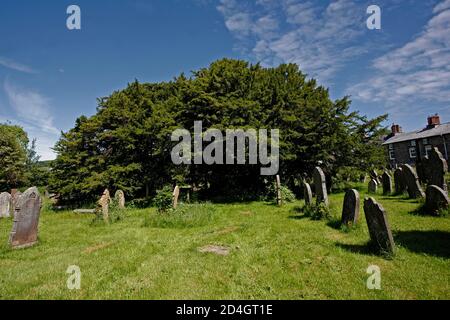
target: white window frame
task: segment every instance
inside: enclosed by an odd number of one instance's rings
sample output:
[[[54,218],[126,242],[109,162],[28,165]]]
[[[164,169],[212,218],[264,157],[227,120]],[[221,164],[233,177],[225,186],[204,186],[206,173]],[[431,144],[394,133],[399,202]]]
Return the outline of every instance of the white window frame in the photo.
[[[428,138],[424,138],[422,141],[423,145],[428,145],[429,143],[428,142]]]
[[[417,157],[417,151],[415,147],[410,147],[409,150],[409,155],[411,159],[416,159]]]
[[[393,150],[394,148],[393,144],[389,144],[389,150]]]
[[[392,148],[390,151],[389,149],[389,156],[390,160],[395,160],[395,152]]]
[[[415,140],[411,140],[410,145],[412,147],[416,147],[416,141]]]
[[[429,153],[432,149],[433,148],[432,145],[425,145],[425,156],[428,156],[428,151]]]

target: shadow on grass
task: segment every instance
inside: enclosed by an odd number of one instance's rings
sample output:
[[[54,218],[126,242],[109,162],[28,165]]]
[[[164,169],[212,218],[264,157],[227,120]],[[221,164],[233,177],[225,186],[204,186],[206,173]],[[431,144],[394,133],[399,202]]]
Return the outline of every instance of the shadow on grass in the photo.
[[[333,229],[338,230],[342,230],[342,224],[340,219],[335,218],[333,219],[332,219],[327,222],[327,226]]]
[[[310,218],[309,216],[305,215],[291,215],[287,218],[295,220],[300,220]]]
[[[437,257],[445,258],[450,260],[450,232],[440,231],[399,231],[394,234],[394,240],[396,244],[400,245],[405,248],[412,252],[425,254]]]
[[[336,246],[353,253],[368,255],[373,255],[378,254],[381,252],[380,251],[376,249],[370,241],[364,244],[348,244],[336,243]]]

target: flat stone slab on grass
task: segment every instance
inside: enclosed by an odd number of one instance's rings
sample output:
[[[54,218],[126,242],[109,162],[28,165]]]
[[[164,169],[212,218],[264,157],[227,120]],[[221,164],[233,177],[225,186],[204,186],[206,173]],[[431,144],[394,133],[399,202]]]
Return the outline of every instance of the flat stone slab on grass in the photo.
[[[77,209],[73,211],[74,213],[81,214],[95,214],[96,210],[94,209]]]
[[[213,253],[217,255],[220,255],[225,256],[229,254],[230,250],[229,248],[223,246],[213,245],[209,245],[199,248],[198,249],[199,252],[204,253]]]

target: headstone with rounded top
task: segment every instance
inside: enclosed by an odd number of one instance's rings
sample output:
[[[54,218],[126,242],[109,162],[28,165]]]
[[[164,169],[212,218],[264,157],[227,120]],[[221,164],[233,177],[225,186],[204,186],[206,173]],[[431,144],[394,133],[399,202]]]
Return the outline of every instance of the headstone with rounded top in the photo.
[[[432,215],[438,215],[439,211],[443,209],[447,209],[450,205],[450,201],[447,192],[439,187],[434,185],[429,185],[426,190],[426,197],[425,208],[427,212]]]
[[[316,166],[313,172],[313,178],[316,195],[316,202],[319,203],[324,203],[327,207],[329,203],[327,190],[326,183],[326,179],[324,174],[321,168]]]
[[[312,193],[311,186],[305,181],[303,184],[303,188],[304,194],[305,204],[308,205],[312,205],[313,198]]]
[[[121,190],[117,190],[115,194],[115,199],[120,209],[124,209],[125,207],[125,195],[123,191]]]
[[[9,193],[5,192],[1,193],[0,194],[0,218],[6,218],[10,217],[11,213],[11,207],[10,209],[11,203],[11,196]]]
[[[379,204],[372,198],[366,198],[364,202],[364,210],[371,240],[373,244],[377,246],[380,251],[388,253],[393,254],[395,250],[395,246],[390,227],[388,222],[387,215],[383,207]]]
[[[342,218],[341,223],[344,225],[353,225],[357,224],[359,218],[360,210],[360,197],[358,191],[351,189],[346,192],[344,199],[342,214]]]
[[[418,177],[416,173],[413,168],[409,165],[407,164],[403,164],[405,165],[402,165],[403,176],[408,194],[410,198],[416,199],[419,198],[423,198],[425,195],[420,185]]]
[[[392,179],[390,175],[387,171],[385,171],[382,176],[382,181],[383,193],[384,195],[388,195],[392,193]]]
[[[372,194],[376,194],[377,192],[378,184],[375,179],[371,179],[371,180],[368,185],[368,192]]]
[[[394,172],[394,179],[395,189],[395,193],[399,195],[404,193],[406,190],[406,186],[404,180],[403,173],[403,169],[401,168],[397,168]]]

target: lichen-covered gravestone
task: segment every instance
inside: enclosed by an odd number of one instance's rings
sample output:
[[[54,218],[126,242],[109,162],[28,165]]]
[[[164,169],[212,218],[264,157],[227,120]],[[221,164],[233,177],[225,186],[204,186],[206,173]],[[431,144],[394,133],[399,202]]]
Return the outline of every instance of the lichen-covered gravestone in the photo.
[[[382,181],[383,193],[384,195],[388,195],[392,193],[392,179],[390,175],[387,171],[385,171],[382,176]]]
[[[10,217],[11,213],[11,207],[10,209],[11,203],[11,197],[9,193],[5,192],[4,192],[0,194],[0,218],[6,218]]]
[[[321,203],[321,202],[328,206],[329,202],[328,198],[325,175],[320,167],[316,167],[314,170],[313,174],[313,178],[316,195],[316,200],[317,204]]]
[[[178,200],[180,192],[180,189],[178,185],[176,186],[175,187],[173,193],[173,208],[176,209],[178,205]]]
[[[38,227],[41,208],[41,197],[37,188],[34,187],[29,189],[18,198],[16,202],[13,227],[10,235],[9,242],[12,248],[25,248],[34,245],[38,239]]]
[[[434,215],[438,215],[439,210],[448,208],[450,205],[450,201],[447,192],[435,185],[431,185],[427,187],[426,193],[426,197],[425,210],[430,214]]]
[[[125,207],[125,196],[123,191],[121,190],[117,190],[115,194],[115,201],[117,202],[118,206],[120,209],[124,209]]]
[[[425,195],[420,185],[418,177],[416,173],[413,168],[409,165],[407,164],[403,164],[405,165],[402,165],[403,176],[406,187],[409,197],[415,199],[419,198],[423,198]]]
[[[368,192],[374,194],[378,193],[377,192],[378,183],[377,183],[375,179],[371,179],[371,180],[368,185]]]
[[[278,207],[279,206],[283,205],[282,204],[281,184],[280,176],[278,175],[276,175],[276,195],[277,199],[276,199]]]
[[[310,186],[309,183],[305,182],[303,184],[303,188],[304,194],[305,204],[309,206],[310,205],[311,205],[313,200],[312,199],[312,191]]]
[[[394,173],[395,193],[398,195],[403,194],[406,190],[406,186],[404,180],[403,173],[403,169],[401,168],[397,168],[394,172]]]
[[[356,190],[352,189],[347,191],[344,198],[341,223],[344,225],[357,224],[359,218],[360,208],[360,198],[359,194]]]
[[[447,162],[439,150],[435,147],[429,153],[428,159],[426,159],[424,164],[426,167],[425,171],[427,176],[426,179],[429,185],[433,185],[437,186],[447,192],[447,185],[445,180],[445,176],[448,171],[448,166]]]
[[[11,215],[13,218],[17,201],[20,197],[22,194],[21,192],[16,189],[12,189],[11,192],[11,202],[10,209]]]
[[[364,210],[368,227],[371,240],[373,244],[377,246],[380,251],[388,253],[393,254],[395,250],[395,246],[390,227],[387,219],[387,215],[383,207],[379,204],[372,198],[366,198],[364,202]]]
[[[108,189],[105,189],[105,190],[102,195],[98,202],[98,204],[100,207],[101,213],[104,221],[107,222],[109,221],[109,205],[111,201],[110,193]]]

